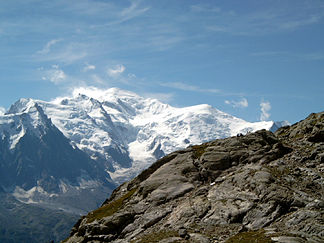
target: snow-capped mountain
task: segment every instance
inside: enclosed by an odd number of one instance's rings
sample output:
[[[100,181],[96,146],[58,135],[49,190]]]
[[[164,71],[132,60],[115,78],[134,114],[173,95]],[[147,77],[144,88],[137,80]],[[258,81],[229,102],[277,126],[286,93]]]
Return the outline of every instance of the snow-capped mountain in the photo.
[[[181,149],[193,144],[197,144],[218,138],[222,138],[261,129],[270,129],[275,125],[273,121],[251,123],[225,113],[208,105],[202,105],[180,108],[173,107],[154,99],[141,97],[134,93],[114,88],[103,90],[92,88],[75,90],[71,97],[61,97],[49,102],[27,99],[21,99],[10,108],[6,115],[0,118],[0,132],[10,137],[8,141],[10,150],[14,148],[19,140],[24,136],[26,128],[40,136],[38,128],[42,126],[41,119],[32,113],[32,104],[36,104],[59,130],[71,141],[71,145],[85,152],[109,173],[111,177],[115,182],[119,183],[134,176],[140,171],[162,156],[176,150]],[[24,126],[10,122],[18,114],[28,114],[34,119],[24,121]]]
[[[180,108],[173,107],[151,98],[144,98],[134,93],[114,88],[105,90],[101,90],[94,88],[76,89],[71,97],[60,97],[49,102],[30,99],[21,99],[11,106],[7,113],[0,115],[0,197],[7,198],[3,202],[9,205],[14,200],[17,207],[33,211],[35,216],[35,208],[41,208],[52,215],[63,211],[67,220],[76,214],[81,214],[99,206],[102,202],[118,184],[134,176],[147,167],[157,159],[173,151],[218,138],[222,138],[261,129],[274,129],[282,124],[271,122],[257,122],[253,123],[234,117],[208,105],[202,105]],[[0,213],[7,214],[7,207],[0,208]],[[51,227],[56,228],[55,222],[46,229],[51,232]],[[20,213],[14,213],[15,217],[19,218]],[[0,220],[0,225],[5,223]]]
[[[75,90],[71,97],[60,97],[50,102],[28,99],[21,99],[11,106],[8,112],[0,118],[1,149],[2,153],[1,185],[4,190],[13,190],[17,199],[27,202],[35,202],[44,201],[44,198],[56,198],[52,195],[62,194],[67,195],[67,191],[71,192],[88,185],[92,189],[107,182],[111,187],[134,176],[159,158],[173,151],[218,138],[222,138],[265,128],[269,130],[278,125],[271,121],[250,123],[238,118],[234,117],[208,105],[199,105],[181,108],[176,108],[152,98],[144,98],[134,93],[114,88],[106,90],[101,90],[93,88]],[[9,161],[14,160],[16,164]]]
[[[71,144],[69,140],[62,133],[51,121],[37,102],[30,99],[21,99],[12,106],[6,115],[0,117],[0,186],[3,191],[12,193],[20,202],[40,204],[50,208],[59,206],[64,210],[76,213],[81,213],[99,204],[100,198],[88,201],[85,205],[72,208],[66,201],[72,195],[79,198],[84,193],[93,192],[93,196],[97,196],[103,191],[108,194],[115,185],[108,174],[104,171],[105,167],[93,160],[84,152]]]
[[[120,183],[134,176],[140,171],[162,156],[176,150],[181,149],[193,144],[197,144],[217,138],[221,138],[254,131],[261,129],[270,129],[275,124],[271,121],[250,123],[232,116],[208,105],[200,105],[182,108],[176,108],[152,98],[144,98],[134,93],[114,88],[106,90],[101,90],[94,88],[77,89],[71,97],[58,98],[50,102],[36,101],[59,130],[76,146],[91,156],[91,158],[105,165],[109,174],[115,182]]]

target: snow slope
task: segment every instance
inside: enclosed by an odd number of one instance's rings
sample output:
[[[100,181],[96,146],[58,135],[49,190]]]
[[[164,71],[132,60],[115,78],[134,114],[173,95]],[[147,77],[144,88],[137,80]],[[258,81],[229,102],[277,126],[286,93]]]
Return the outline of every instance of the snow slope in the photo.
[[[113,180],[119,183],[134,176],[141,170],[147,167],[153,162],[164,155],[176,150],[181,149],[193,144],[197,144],[218,138],[222,138],[242,133],[252,132],[261,129],[270,129],[273,125],[273,121],[251,123],[225,113],[208,105],[202,105],[180,108],[173,107],[151,98],[144,98],[134,93],[114,88],[103,90],[92,88],[81,88],[75,90],[71,97],[60,97],[50,102],[36,101],[43,109],[46,114],[52,121],[75,146],[86,152],[94,159],[105,164]]]
[[[134,176],[157,159],[175,150],[184,148],[193,144],[199,144],[213,139],[226,137],[254,131],[261,129],[270,129],[275,124],[271,121],[251,123],[225,113],[217,109],[205,104],[181,108],[172,107],[155,99],[145,98],[131,92],[114,88],[103,90],[89,87],[76,89],[70,97],[59,97],[49,102],[38,100],[22,99],[14,104],[6,115],[0,117],[0,129],[1,135],[5,132],[10,134],[10,148],[13,149],[19,140],[25,134],[24,126],[19,126],[19,120],[17,114],[25,113],[32,116],[35,105],[40,106],[44,112],[51,120],[54,125],[70,140],[72,145],[87,153],[93,159],[104,166],[114,181],[119,183]],[[36,122],[41,120],[36,117],[26,124],[37,131],[36,127],[41,125]]]

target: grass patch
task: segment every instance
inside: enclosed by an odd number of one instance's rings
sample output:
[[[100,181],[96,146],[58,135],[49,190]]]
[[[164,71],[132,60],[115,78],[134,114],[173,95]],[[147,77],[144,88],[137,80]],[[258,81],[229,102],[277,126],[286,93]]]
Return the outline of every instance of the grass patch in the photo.
[[[99,219],[113,215],[116,212],[124,206],[124,201],[128,199],[134,194],[137,189],[136,187],[121,197],[91,212],[86,216],[87,220],[87,223],[91,223],[92,222],[96,219]]]
[[[281,179],[283,177],[288,175],[292,173],[290,170],[291,169],[287,166],[286,166],[281,169],[277,168],[279,167],[274,167],[266,166],[266,167],[269,171],[272,176],[277,179]]]
[[[143,181],[145,180],[157,170],[162,166],[167,163],[174,159],[177,155],[177,153],[172,153],[158,160],[154,163],[148,168],[144,170],[134,179],[128,184],[127,188],[130,189],[135,186],[136,187]]]
[[[171,230],[162,230],[158,232],[153,232],[149,234],[144,235],[139,239],[131,241],[131,243],[147,243],[158,242],[164,239],[172,237],[179,237],[179,235],[177,231]]]
[[[245,243],[271,243],[273,242],[270,237],[269,237],[264,234],[264,230],[261,230],[257,231],[253,231],[243,232],[239,233],[232,237],[227,240],[226,243],[238,243],[236,242]]]
[[[193,157],[194,159],[198,159],[205,153],[206,149],[208,146],[207,144],[204,144],[200,145],[195,145],[190,147],[193,149]]]

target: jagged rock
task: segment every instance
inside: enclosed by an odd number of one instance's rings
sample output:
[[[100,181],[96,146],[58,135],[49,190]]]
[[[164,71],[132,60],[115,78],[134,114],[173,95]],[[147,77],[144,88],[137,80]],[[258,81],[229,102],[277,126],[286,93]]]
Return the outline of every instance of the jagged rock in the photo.
[[[187,230],[184,228],[180,228],[178,232],[179,236],[182,238],[187,238],[188,234]]]
[[[264,130],[242,136],[238,136],[209,142],[201,145],[192,146],[184,150],[173,153],[159,160],[133,180],[125,183],[115,190],[110,199],[105,202],[102,207],[86,216],[75,225],[67,242],[130,242],[134,243],[147,242],[249,242],[253,239],[259,242],[324,242],[324,191],[323,162],[324,146],[322,140],[324,113],[313,114],[299,123],[279,129],[275,134]]]

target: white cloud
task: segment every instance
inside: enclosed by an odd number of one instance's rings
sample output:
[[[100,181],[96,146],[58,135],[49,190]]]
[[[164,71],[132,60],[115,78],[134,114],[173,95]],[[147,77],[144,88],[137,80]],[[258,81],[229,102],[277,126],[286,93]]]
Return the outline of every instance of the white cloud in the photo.
[[[104,80],[99,76],[95,74],[91,76],[91,78],[95,83],[100,84],[105,84],[105,80]]]
[[[82,86],[75,88],[73,88],[72,93],[73,97],[75,97],[79,95],[79,94],[83,94],[89,97],[91,97],[100,100],[104,100],[104,97],[108,97],[106,96],[110,94],[109,91],[109,89],[102,89],[92,86],[88,86],[84,85],[86,86]]]
[[[47,55],[39,55],[44,53],[37,52],[38,55],[34,56],[36,61],[47,62],[54,62],[58,63],[71,64],[83,59],[88,55],[89,44],[72,42],[68,44],[56,49],[55,52],[47,52]]]
[[[83,69],[84,73],[85,72],[92,70],[95,70],[97,68],[95,67],[97,66],[93,65],[87,63],[85,67]]]
[[[126,69],[126,67],[124,65],[120,64],[118,65],[115,66],[115,67],[108,69],[108,71],[107,72],[110,77],[116,77],[123,73]]]
[[[121,21],[125,21],[132,18],[136,17],[144,13],[151,8],[147,7],[143,8],[139,8],[139,1],[132,1],[130,6],[124,9],[120,12],[120,16],[122,17]]]
[[[172,88],[187,91],[199,92],[206,93],[220,93],[220,90],[218,89],[203,89],[197,86],[191,85],[186,84],[181,82],[167,82],[165,83],[160,83],[160,86]]]
[[[136,1],[131,1],[130,6],[127,7],[122,9],[123,10],[116,9],[108,12],[115,12],[116,14],[114,15],[115,19],[114,20],[107,23],[101,26],[111,26],[118,25],[132,19],[142,15],[150,9],[150,7],[141,7],[140,4],[141,1],[138,1],[134,0]]]
[[[226,100],[225,99],[225,104],[227,104],[233,106],[235,108],[244,108],[248,107],[248,100],[246,98],[242,98],[242,99],[238,101],[230,100],[232,101]]]
[[[260,104],[261,110],[260,120],[263,121],[265,121],[269,119],[270,115],[269,111],[271,110],[271,106],[270,102],[266,101],[262,101]]]
[[[67,76],[64,72],[64,71],[60,69],[58,65],[53,65],[51,69],[47,70],[44,71],[44,75],[42,77],[43,80],[48,80],[54,83],[55,84],[59,84],[65,82],[67,78]]]
[[[144,93],[143,96],[147,98],[153,98],[165,103],[170,103],[174,98],[174,94],[170,93]]]
[[[4,115],[4,114],[6,111],[7,110],[3,107],[0,107],[0,115]]]
[[[44,48],[36,53],[41,54],[43,55],[46,54],[50,52],[52,46],[61,41],[63,39],[54,39],[50,41],[46,43],[47,44],[43,47]]]
[[[130,73],[127,75],[129,79],[136,79],[137,78],[135,74]]]

